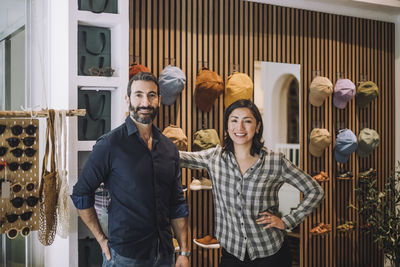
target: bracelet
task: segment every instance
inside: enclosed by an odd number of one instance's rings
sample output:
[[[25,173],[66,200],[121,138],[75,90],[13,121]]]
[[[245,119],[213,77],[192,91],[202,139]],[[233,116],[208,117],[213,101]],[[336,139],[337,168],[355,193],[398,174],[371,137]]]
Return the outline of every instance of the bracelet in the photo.
[[[189,251],[181,251],[177,252],[178,255],[183,256],[190,257],[191,256],[191,252]]]
[[[107,241],[107,237],[103,237],[102,239],[97,242],[100,244],[102,244],[106,239]]]

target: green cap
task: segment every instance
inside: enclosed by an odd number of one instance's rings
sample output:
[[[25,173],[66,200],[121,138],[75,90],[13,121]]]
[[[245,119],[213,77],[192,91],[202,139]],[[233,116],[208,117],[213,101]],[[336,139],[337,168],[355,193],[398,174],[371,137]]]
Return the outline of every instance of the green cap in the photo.
[[[200,130],[195,133],[194,136],[192,151],[199,151],[214,147],[221,144],[217,133],[216,130],[212,129],[207,129],[205,130]]]
[[[375,130],[367,128],[365,128],[360,131],[358,138],[358,144],[357,153],[359,157],[363,158],[369,156],[372,152],[379,144],[379,136],[377,132]]]
[[[372,100],[378,96],[378,88],[376,84],[371,81],[367,81],[360,84],[357,90],[356,101],[359,107],[362,108],[366,107]]]

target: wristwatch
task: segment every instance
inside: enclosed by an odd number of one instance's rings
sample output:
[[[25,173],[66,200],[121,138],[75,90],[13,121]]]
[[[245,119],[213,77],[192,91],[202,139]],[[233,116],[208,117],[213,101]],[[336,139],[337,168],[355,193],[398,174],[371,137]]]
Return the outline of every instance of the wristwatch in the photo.
[[[180,251],[176,253],[179,255],[189,257],[191,256],[191,252],[189,251]]]

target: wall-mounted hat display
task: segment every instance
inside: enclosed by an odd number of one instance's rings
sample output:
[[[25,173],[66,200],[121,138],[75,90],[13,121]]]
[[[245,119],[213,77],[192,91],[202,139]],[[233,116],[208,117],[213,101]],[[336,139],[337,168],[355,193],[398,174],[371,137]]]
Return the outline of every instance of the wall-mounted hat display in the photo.
[[[313,129],[310,135],[310,139],[309,148],[311,154],[316,157],[320,157],[322,156],[325,149],[330,145],[331,141],[331,136],[328,130],[326,129],[314,128],[316,129]]]
[[[253,95],[253,82],[250,77],[246,74],[237,72],[234,72],[233,74],[228,77],[225,89],[225,108],[226,108],[234,102],[240,99],[247,99],[251,100]]]
[[[130,79],[135,75],[141,72],[150,72],[150,71],[146,66],[138,64],[131,64],[129,68],[129,79]]]
[[[186,151],[187,149],[187,138],[182,129],[177,126],[173,125],[170,125],[164,129],[163,134],[167,137],[176,145],[178,150],[182,151]]]
[[[222,78],[215,72],[209,70],[204,67],[197,76],[196,81],[196,87],[195,94],[196,104],[199,109],[204,112],[209,112],[211,109],[216,99],[223,93],[224,87],[224,83]]]
[[[329,97],[333,92],[333,85],[331,81],[327,78],[325,77],[318,76],[313,79],[313,80],[310,85],[310,91],[309,98],[310,104],[311,104],[318,107],[322,105],[327,97]]]
[[[357,103],[360,108],[364,108],[365,107],[374,99],[378,96],[378,88],[376,84],[371,81],[367,81],[360,84],[357,89],[356,100]]]
[[[354,83],[351,80],[347,79],[339,79],[336,83],[335,85],[334,92],[333,102],[336,107],[340,109],[344,109],[349,101],[353,98],[356,92]]]
[[[206,130],[201,130],[197,131],[194,135],[192,151],[199,151],[214,147],[218,145],[220,145],[220,140],[217,133],[215,129],[204,129]]]
[[[163,70],[160,75],[159,80],[159,85],[161,97],[161,103],[164,105],[170,105],[174,104],[177,98],[184,88],[186,83],[186,77],[183,71],[179,68],[174,66],[168,65]]]
[[[346,163],[348,161],[349,157],[357,148],[357,138],[355,135],[351,130],[347,129],[342,129],[344,130],[340,130],[336,138],[335,147],[334,152],[335,150],[335,158],[338,162],[342,163]]]
[[[375,130],[367,128],[365,128],[360,131],[358,138],[358,145],[357,152],[358,156],[362,158],[365,157],[369,156],[372,152],[379,144],[379,135]]]

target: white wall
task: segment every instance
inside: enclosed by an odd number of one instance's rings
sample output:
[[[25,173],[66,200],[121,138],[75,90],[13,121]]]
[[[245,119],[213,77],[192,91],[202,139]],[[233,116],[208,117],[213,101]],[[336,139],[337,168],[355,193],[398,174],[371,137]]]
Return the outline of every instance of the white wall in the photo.
[[[286,143],[287,137],[287,94],[290,83],[294,77],[298,81],[300,87],[300,65],[296,64],[291,64],[268,62],[256,62],[254,76],[254,100],[256,104],[263,116],[264,131],[263,136],[265,142],[265,146],[272,150],[275,150],[275,145],[279,143]],[[288,184],[284,184],[280,190],[278,195],[280,200],[279,209],[284,215],[289,213],[291,208],[297,207],[300,201],[300,191]],[[301,139],[301,129],[299,129]],[[301,97],[298,102],[301,103]]]

